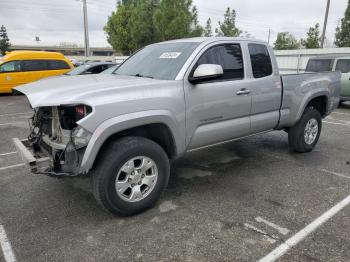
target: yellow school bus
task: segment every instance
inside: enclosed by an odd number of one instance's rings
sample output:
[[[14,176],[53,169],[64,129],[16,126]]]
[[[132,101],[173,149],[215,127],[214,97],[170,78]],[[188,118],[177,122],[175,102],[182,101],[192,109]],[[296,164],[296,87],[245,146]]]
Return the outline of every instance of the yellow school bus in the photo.
[[[0,93],[11,93],[13,88],[17,86],[35,81],[45,77],[61,75],[69,71],[74,67],[70,60],[60,53],[55,52],[33,51],[13,51],[7,53],[4,57],[0,58]]]

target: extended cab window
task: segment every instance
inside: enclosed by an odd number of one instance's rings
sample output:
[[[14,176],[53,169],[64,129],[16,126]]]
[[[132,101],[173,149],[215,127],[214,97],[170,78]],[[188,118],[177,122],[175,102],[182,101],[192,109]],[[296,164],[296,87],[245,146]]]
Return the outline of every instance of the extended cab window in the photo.
[[[219,80],[234,80],[243,79],[244,75],[243,60],[241,48],[239,44],[223,44],[225,45],[220,45],[212,47],[205,52],[200,58],[197,62],[195,68],[202,64],[217,64],[222,66],[224,74]]]
[[[0,66],[0,73],[3,72],[17,72],[21,71],[21,65],[20,61],[9,61],[11,62],[7,62],[1,65]]]
[[[340,71],[342,73],[349,73],[350,71],[350,59],[341,59],[343,60],[338,60],[335,71]]]
[[[25,71],[43,71],[50,70],[48,60],[23,60],[22,63],[22,70]]]
[[[310,59],[308,62],[306,69],[306,72],[321,72],[332,71],[333,61],[332,59]]]
[[[249,50],[252,67],[253,73],[254,78],[260,78],[272,75],[273,70],[272,67],[271,59],[267,48],[265,45],[257,44],[249,44],[248,47]]]
[[[61,60],[49,60],[49,65],[51,70],[55,70],[70,69],[70,67],[65,61]]]

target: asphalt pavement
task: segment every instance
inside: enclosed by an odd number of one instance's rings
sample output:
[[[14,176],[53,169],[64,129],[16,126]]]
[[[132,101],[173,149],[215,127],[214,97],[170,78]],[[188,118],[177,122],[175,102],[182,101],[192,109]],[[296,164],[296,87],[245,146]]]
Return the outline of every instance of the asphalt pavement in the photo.
[[[29,173],[16,153],[11,139],[15,137],[24,138],[28,135],[27,119],[32,111],[24,96],[0,96],[0,242],[4,250],[5,238],[7,250],[0,252],[0,262],[9,262],[9,253],[19,261],[256,261],[264,257],[350,195],[350,103],[343,105],[323,122],[323,128],[319,143],[313,152],[305,154],[295,154],[288,150],[287,136],[286,132],[273,132],[190,153],[172,163],[172,174],[167,190],[155,208],[136,216],[125,218],[117,217],[105,212],[96,204],[90,189],[90,181],[88,177],[58,179]],[[286,253],[278,261],[350,261],[350,205],[347,205]]]

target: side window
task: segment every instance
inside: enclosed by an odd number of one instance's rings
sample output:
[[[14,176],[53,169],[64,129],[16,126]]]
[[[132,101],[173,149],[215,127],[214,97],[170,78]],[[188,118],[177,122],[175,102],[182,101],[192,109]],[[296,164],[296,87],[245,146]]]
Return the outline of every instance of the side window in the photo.
[[[65,61],[61,60],[49,60],[49,65],[51,70],[55,70],[70,69],[70,67]]]
[[[25,71],[41,71],[50,70],[48,62],[48,60],[23,60],[22,63],[22,70]]]
[[[272,75],[273,70],[272,69],[272,65],[270,56],[267,48],[265,45],[257,44],[248,44],[248,48],[249,50],[253,73],[254,78],[260,78]]]
[[[222,66],[224,74],[219,80],[234,80],[243,79],[244,75],[243,58],[241,48],[239,44],[227,44],[215,46],[207,50],[200,58],[197,62],[195,68],[202,64],[217,64]]]
[[[102,72],[103,70],[103,65],[97,65],[99,66],[95,66],[87,70],[85,74],[97,74]]]
[[[2,63],[4,64],[0,65],[0,73],[3,72],[17,72],[21,71],[21,65],[20,61],[9,61],[11,62]]]
[[[349,73],[350,71],[350,59],[341,59],[343,60],[338,60],[335,71],[340,71],[342,73]]]
[[[321,72],[332,71],[332,69],[334,62],[332,59],[310,59],[308,62],[305,72]]]

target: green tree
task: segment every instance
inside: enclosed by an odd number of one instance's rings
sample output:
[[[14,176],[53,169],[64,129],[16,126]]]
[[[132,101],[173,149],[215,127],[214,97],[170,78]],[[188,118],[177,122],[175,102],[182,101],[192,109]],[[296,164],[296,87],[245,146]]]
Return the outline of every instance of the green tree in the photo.
[[[130,24],[129,31],[131,36],[132,46],[132,51],[139,49],[144,46],[153,43],[155,36],[155,31],[153,25],[153,12],[159,1],[150,0],[148,1],[141,1],[137,4],[132,6],[133,10],[130,19]]]
[[[0,51],[2,55],[5,55],[7,50],[8,52],[10,47],[11,46],[10,41],[8,37],[6,27],[3,25],[1,25],[0,32]]]
[[[129,55],[132,50],[135,50],[135,47],[132,41],[132,36],[130,28],[130,24],[132,13],[132,6],[127,5],[120,2],[118,2],[117,7],[117,11],[112,13],[112,14],[108,19],[107,23],[104,29],[107,35],[107,40],[115,50],[124,54]]]
[[[118,2],[116,11],[111,14],[104,29],[107,35],[107,41],[112,45],[115,50],[124,54],[129,54],[142,47],[151,43],[179,38],[199,36],[203,35],[203,29],[198,22],[198,12],[196,7],[192,5],[192,0],[179,0],[175,1],[169,0],[124,0]]]
[[[299,44],[297,39],[291,34],[287,32],[280,32],[279,34],[278,32],[277,38],[274,44],[274,49],[277,50],[288,50],[297,49],[299,48]]]
[[[316,27],[310,27],[308,32],[307,33],[307,37],[306,39],[302,39],[302,44],[306,49],[319,48],[320,48],[321,43],[320,45],[321,40],[320,35],[320,26],[318,22],[315,26]]]
[[[206,26],[205,26],[203,35],[206,37],[212,37],[213,35],[212,29],[211,20],[209,17],[206,23]]]
[[[349,0],[347,8],[345,12],[344,18],[342,18],[340,28],[339,25],[336,29],[335,40],[335,45],[339,47],[350,47],[350,0]]]
[[[196,6],[193,6],[192,9],[192,14],[191,31],[190,36],[193,37],[198,37],[202,36],[204,32],[204,28],[201,26],[200,25],[198,19],[198,10]]]
[[[198,24],[197,16],[198,16],[196,7],[191,9],[192,4],[192,0],[179,0],[175,1],[171,0],[162,0],[157,8],[154,13],[153,18],[153,24],[156,32],[156,36],[155,41],[162,41],[181,38],[187,37],[198,36],[202,35],[202,28]]]
[[[224,20],[223,22],[219,21],[219,28],[216,28],[215,32],[217,36],[221,36],[236,37],[241,35],[242,31],[237,28],[236,25],[236,12],[233,8],[232,10],[228,7],[224,15]]]

